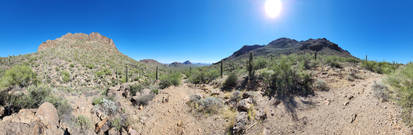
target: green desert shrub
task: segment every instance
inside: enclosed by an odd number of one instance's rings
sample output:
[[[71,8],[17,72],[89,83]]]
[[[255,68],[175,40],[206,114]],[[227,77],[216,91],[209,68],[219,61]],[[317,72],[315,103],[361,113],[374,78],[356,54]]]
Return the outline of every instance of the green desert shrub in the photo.
[[[194,84],[205,84],[209,83],[214,80],[220,76],[220,72],[216,69],[208,69],[204,68],[204,69],[197,70],[193,72],[189,78],[189,81]]]
[[[0,84],[0,88],[3,88],[13,86],[25,87],[30,85],[31,84],[37,84],[37,74],[32,71],[31,67],[24,65],[17,65],[5,71],[4,75],[1,77]]]
[[[161,77],[160,79],[159,88],[163,89],[173,85],[175,86],[179,86],[181,81],[181,77],[182,78],[181,74],[177,73],[171,73],[173,74],[168,74]]]
[[[267,67],[268,63],[268,62],[265,58],[259,57],[255,60],[254,65],[255,70],[257,70],[262,69]]]
[[[393,72],[397,69],[399,68],[400,64],[385,62],[368,61],[366,63],[365,60],[362,64],[361,63],[362,67],[370,71],[375,72],[381,74],[389,74]]]
[[[102,77],[110,75],[113,73],[108,69],[106,68],[100,71],[96,72],[96,76],[100,78],[104,78]]]
[[[88,64],[87,63],[86,68],[91,69],[95,68],[95,65],[93,64]]]
[[[59,97],[48,95],[50,96],[46,98],[46,101],[53,104],[57,110],[58,112],[59,117],[60,117],[66,114],[71,114],[72,111],[72,107],[71,106],[66,99],[62,98],[63,97]]]
[[[67,82],[71,81],[70,73],[67,71],[62,71],[61,74],[62,80],[63,82]]]
[[[231,90],[237,86],[238,77],[237,76],[235,73],[231,73],[228,77],[223,84],[223,88],[221,89],[226,90]]]
[[[103,101],[104,97],[101,96],[93,98],[92,103],[92,105],[99,105],[103,103]]]
[[[143,90],[143,86],[139,84],[136,84],[128,86],[130,87],[130,91],[132,96],[136,96],[136,93],[139,92],[139,93]]]
[[[386,82],[390,87],[391,91],[394,91],[396,96],[395,98],[398,103],[402,108],[402,116],[403,120],[407,125],[412,126],[413,126],[413,116],[411,115],[413,111],[413,64],[411,63],[409,64],[408,64],[404,67],[399,69],[395,72],[388,76],[387,80],[386,78]]]
[[[313,94],[312,85],[313,81],[309,74],[304,71],[292,65],[293,61],[290,60],[286,58],[281,58],[281,60],[276,64],[275,65],[273,69],[274,73],[271,77],[271,84],[270,82],[269,87],[266,91],[266,94],[272,97],[276,97],[280,98],[282,97],[296,95],[305,96]]]

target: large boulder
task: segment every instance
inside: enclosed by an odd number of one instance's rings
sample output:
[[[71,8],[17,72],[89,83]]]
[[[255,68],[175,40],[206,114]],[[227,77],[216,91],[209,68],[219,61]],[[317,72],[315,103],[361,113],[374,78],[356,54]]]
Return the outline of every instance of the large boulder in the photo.
[[[39,107],[36,113],[36,115],[45,126],[47,126],[47,128],[52,128],[57,127],[59,123],[59,119],[57,110],[56,109],[53,105],[54,104],[48,103],[50,102],[45,102]]]
[[[58,128],[59,124],[59,120],[58,113],[55,107],[51,103],[47,102],[46,102],[41,105],[40,106],[37,111],[36,114],[37,117],[44,126],[45,131],[46,135],[54,135],[63,134],[63,132],[62,130]]]

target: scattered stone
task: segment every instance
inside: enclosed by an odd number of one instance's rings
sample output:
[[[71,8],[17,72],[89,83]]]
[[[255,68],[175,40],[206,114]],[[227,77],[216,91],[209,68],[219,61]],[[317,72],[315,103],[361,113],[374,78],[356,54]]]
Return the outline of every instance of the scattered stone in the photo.
[[[352,123],[356,120],[357,116],[357,114],[352,114],[350,123]]]
[[[265,121],[263,120],[267,119],[267,115],[263,109],[258,109],[255,116],[256,116],[256,119],[258,120]]]
[[[347,101],[344,103],[344,106],[350,105],[348,104],[351,102]]]
[[[102,129],[108,120],[108,118],[105,118],[105,119],[101,121],[96,124],[95,132],[98,133],[100,130],[101,132],[101,128],[103,132],[107,131],[107,129],[105,130],[106,129]]]
[[[183,122],[180,120],[177,124],[178,127],[182,127],[183,126]]]
[[[128,131],[129,135],[139,135],[138,132],[131,128],[130,127]]]
[[[0,117],[4,115],[5,111],[5,108],[2,106],[0,106]]]
[[[251,108],[252,104],[251,106],[252,102],[252,99],[250,98],[245,99],[241,100],[238,104],[238,110],[241,111],[247,111]]]
[[[243,134],[245,131],[247,127],[248,121],[248,117],[247,112],[241,112],[237,115],[236,120],[236,122],[233,128],[233,134]]]

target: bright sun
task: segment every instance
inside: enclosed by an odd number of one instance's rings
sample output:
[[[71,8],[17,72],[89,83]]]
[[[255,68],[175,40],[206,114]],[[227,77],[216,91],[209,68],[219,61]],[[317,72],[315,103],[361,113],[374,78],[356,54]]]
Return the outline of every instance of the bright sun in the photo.
[[[282,5],[281,0],[266,0],[265,3],[265,11],[267,16],[271,18],[275,18],[279,16],[281,12],[282,8]]]

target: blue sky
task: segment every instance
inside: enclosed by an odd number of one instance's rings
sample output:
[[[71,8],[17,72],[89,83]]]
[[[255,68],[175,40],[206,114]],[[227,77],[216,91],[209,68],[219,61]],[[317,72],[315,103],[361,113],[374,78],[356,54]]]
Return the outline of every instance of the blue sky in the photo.
[[[36,52],[38,46],[44,41],[57,38],[68,32],[75,33],[80,32],[84,33],[97,32],[113,39],[119,50],[125,54],[135,59],[152,58],[164,63],[189,60],[197,62],[215,62],[230,55],[244,45],[249,44],[264,44],[281,37],[286,37],[301,40],[324,37],[336,43],[356,56],[361,57],[368,55],[370,59],[392,61],[407,62],[413,59],[413,1],[407,0],[282,0],[283,9],[279,18],[271,19],[266,16],[264,10],[264,0],[116,0],[111,1],[107,0],[4,0],[0,2],[0,57]]]

